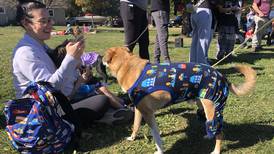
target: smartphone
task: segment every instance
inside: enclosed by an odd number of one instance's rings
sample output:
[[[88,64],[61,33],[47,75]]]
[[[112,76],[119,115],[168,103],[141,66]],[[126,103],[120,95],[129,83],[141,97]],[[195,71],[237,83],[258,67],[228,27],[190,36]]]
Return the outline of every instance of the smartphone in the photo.
[[[83,42],[86,38],[85,39],[84,35],[79,35],[75,37],[74,41],[75,43],[78,42]]]

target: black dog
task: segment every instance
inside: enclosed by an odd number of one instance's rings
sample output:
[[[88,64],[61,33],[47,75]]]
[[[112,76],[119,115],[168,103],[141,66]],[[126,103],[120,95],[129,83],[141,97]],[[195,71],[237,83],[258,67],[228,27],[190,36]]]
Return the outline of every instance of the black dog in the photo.
[[[98,74],[103,80],[103,82],[107,83],[108,77],[106,70],[106,67],[103,65],[102,60],[102,56],[97,53],[93,52],[89,53],[85,53],[81,58],[82,60],[82,67],[95,67]],[[66,40],[55,48],[56,49],[49,49],[47,52],[50,57],[53,61],[57,68],[59,68],[62,62],[66,55],[66,48],[65,48],[68,43],[72,41],[75,42],[76,42],[79,40],[83,39],[83,37],[79,37],[72,40]],[[88,57],[93,60],[91,60],[85,59]],[[89,56],[93,55],[92,56],[92,57]]]

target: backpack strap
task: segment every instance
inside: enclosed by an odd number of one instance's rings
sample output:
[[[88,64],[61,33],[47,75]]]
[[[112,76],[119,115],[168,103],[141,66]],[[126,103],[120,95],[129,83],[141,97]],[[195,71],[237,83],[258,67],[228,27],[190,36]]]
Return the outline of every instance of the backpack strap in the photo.
[[[75,132],[76,136],[80,137],[81,133],[80,125],[80,121],[75,113],[68,99],[61,91],[54,88],[51,83],[44,81],[39,81],[37,82],[31,82],[23,94],[29,94],[37,100],[44,103],[49,103],[48,99],[54,99],[54,103],[56,103],[60,104],[61,107],[65,114],[66,115],[61,117],[75,125]],[[54,98],[50,98],[49,93],[50,95],[50,92],[53,97]]]
[[[64,119],[74,124],[75,126],[75,131],[76,135],[80,135],[81,131],[80,130],[80,124],[79,120],[72,107],[70,102],[66,96],[59,90],[55,89],[49,82],[41,81],[37,82],[38,85],[46,86],[51,93],[56,99],[60,105],[62,109],[65,113],[65,116],[63,116]],[[44,93],[46,93],[45,91]]]

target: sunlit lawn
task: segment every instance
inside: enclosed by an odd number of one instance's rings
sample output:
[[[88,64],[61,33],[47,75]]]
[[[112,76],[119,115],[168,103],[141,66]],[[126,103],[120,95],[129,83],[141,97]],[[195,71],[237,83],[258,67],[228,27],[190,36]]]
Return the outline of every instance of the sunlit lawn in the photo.
[[[274,98],[274,71],[273,67],[274,61],[274,47],[273,45],[257,53],[252,53],[250,49],[241,49],[236,52],[236,57],[230,61],[225,61],[216,67],[227,76],[230,81],[237,83],[243,81],[243,77],[233,70],[231,66],[236,63],[245,63],[250,65],[257,70],[258,75],[256,87],[252,93],[243,97],[236,97],[230,94],[224,113],[224,131],[225,139],[223,145],[223,153],[260,153],[264,154],[273,153],[274,149],[274,106],[273,102]],[[162,109],[157,112],[157,118],[166,153],[188,154],[193,153],[198,154],[209,153],[213,147],[213,141],[202,139],[205,133],[203,123],[199,122],[196,117],[196,107],[182,103]],[[131,125],[117,126],[110,126],[102,124],[94,124],[86,131],[92,134],[92,138],[88,140],[84,138],[81,142],[80,153],[86,152],[91,153],[154,153],[155,147],[147,125],[143,125],[136,141],[132,142],[128,142],[124,138],[131,134]],[[23,30],[18,27],[0,27],[0,59],[1,63],[0,68],[0,109],[3,109],[3,104],[6,100],[14,98],[14,92],[12,83],[11,66],[11,59],[12,50],[23,34]],[[86,34],[86,51],[97,51],[103,54],[105,50],[110,47],[123,45],[123,34],[120,29],[116,29],[100,28],[98,34]],[[169,50],[172,62],[188,61],[188,56],[191,40],[191,38],[184,38],[184,48],[174,48],[174,39],[179,36],[180,29],[170,29]],[[15,153],[8,141],[4,129],[4,117],[2,112],[0,112],[0,153]],[[62,42],[67,36],[55,36],[47,43],[52,47]],[[155,31],[153,28],[150,32],[150,49],[151,59],[153,59],[153,52]],[[209,56],[213,60],[216,50],[216,37],[211,44]],[[115,81],[109,88],[116,93],[121,92],[120,88]],[[65,27],[56,27],[56,29],[61,29]],[[135,53],[139,50],[137,46]],[[70,153],[69,149],[66,153]]]

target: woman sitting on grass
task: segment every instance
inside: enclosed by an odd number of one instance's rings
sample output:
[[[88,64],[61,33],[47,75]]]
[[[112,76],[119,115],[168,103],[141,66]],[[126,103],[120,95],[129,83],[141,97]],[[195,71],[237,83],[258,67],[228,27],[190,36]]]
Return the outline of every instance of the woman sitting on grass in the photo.
[[[77,67],[80,62],[80,58],[83,53],[85,46],[85,41],[69,42],[66,46],[67,53],[60,67],[57,69],[53,62],[47,53],[48,47],[45,43],[45,41],[50,39],[54,21],[49,16],[48,11],[43,3],[36,1],[20,1],[17,8],[16,20],[25,31],[23,38],[18,43],[13,51],[12,62],[13,81],[16,92],[16,97],[21,98],[24,91],[30,81],[47,81],[51,83],[65,95],[69,97],[75,85],[74,83],[77,79]],[[88,123],[101,119],[109,108],[110,101],[108,97],[104,95],[96,95],[91,97],[85,98],[72,104],[73,108],[79,117],[80,120],[83,120]],[[120,109],[112,115],[116,117],[119,115],[124,117],[117,120],[123,120],[127,121],[132,113],[127,110]],[[112,120],[115,120],[112,116]]]

